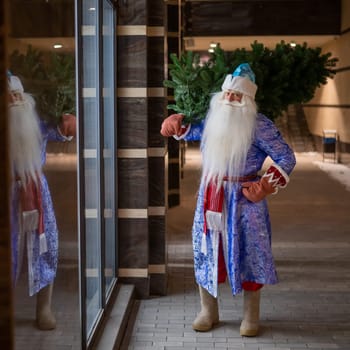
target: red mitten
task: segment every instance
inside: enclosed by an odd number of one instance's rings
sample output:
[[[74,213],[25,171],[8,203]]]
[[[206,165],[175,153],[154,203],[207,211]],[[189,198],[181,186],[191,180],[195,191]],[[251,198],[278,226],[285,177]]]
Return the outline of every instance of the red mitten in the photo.
[[[276,164],[272,164],[259,181],[255,182],[246,182],[242,183],[242,192],[245,197],[252,202],[256,202],[260,201],[270,194],[276,194],[279,188],[283,188],[286,187],[289,181],[289,177],[288,176],[283,169]]]
[[[70,114],[63,114],[62,117],[61,121],[58,127],[59,127],[61,134],[67,137],[72,136],[76,136],[76,118],[74,115]]]
[[[166,137],[175,136],[173,135],[179,136],[183,133],[182,122],[184,115],[182,114],[172,114],[164,120],[162,124],[160,134]]]
[[[256,182],[248,182],[242,183],[243,191],[242,189],[243,194],[246,198],[252,202],[256,202],[260,201],[265,198],[268,194],[271,194],[275,192],[275,189],[272,184],[268,182],[267,178],[263,177],[258,181]]]

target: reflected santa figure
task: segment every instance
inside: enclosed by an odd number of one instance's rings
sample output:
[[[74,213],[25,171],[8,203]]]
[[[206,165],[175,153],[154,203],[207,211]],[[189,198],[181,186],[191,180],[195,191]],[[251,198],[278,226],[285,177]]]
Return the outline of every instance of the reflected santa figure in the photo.
[[[23,85],[18,77],[8,73],[8,91],[9,101],[8,106],[11,173],[12,177],[11,186],[11,222],[13,281],[15,285],[19,277],[24,259],[28,268],[28,274],[29,296],[37,295],[36,312],[36,319],[37,327],[42,330],[48,330],[56,328],[56,321],[51,306],[53,283],[56,275],[58,258],[58,230],[51,196],[46,178],[42,170],[46,160],[46,147],[48,141],[69,141],[76,135],[76,119],[74,115],[68,114],[63,115],[59,124],[55,128],[39,118],[37,114],[33,97],[24,91]]]

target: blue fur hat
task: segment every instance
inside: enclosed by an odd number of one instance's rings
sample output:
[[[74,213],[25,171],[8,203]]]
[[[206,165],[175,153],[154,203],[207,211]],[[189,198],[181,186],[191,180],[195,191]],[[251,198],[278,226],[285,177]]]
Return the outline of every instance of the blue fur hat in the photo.
[[[249,78],[254,84],[255,82],[255,75],[250,66],[248,63],[243,63],[239,65],[232,74],[233,77],[238,76]]]
[[[255,83],[255,75],[248,63],[241,63],[235,70],[232,74],[227,75],[222,86],[222,91],[236,91],[248,96],[252,97],[254,100],[257,89],[257,85]]]

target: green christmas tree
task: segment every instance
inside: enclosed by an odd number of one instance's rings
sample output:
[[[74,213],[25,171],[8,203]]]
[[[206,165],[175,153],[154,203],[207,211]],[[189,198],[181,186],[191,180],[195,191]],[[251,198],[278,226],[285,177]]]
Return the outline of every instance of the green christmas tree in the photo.
[[[277,44],[272,50],[255,41],[251,46],[251,51],[243,48],[230,52],[225,52],[220,46],[216,47],[213,54],[207,62],[200,64],[199,54],[188,51],[182,54],[178,59],[176,55],[170,55],[173,64],[169,65],[170,80],[164,80],[164,85],[174,91],[175,104],[169,104],[167,108],[185,115],[185,122],[197,122],[205,117],[210,102],[211,94],[221,90],[221,86],[226,75],[233,72],[238,65],[247,61],[251,66],[256,76],[256,83],[258,87],[256,101],[259,111],[273,120],[286,110],[289,104],[304,103],[312,99],[317,88],[327,83],[327,78],[333,78],[335,72],[334,68],[338,59],[331,57],[331,53],[322,53],[320,48],[309,48],[306,43],[292,47],[283,41]]]

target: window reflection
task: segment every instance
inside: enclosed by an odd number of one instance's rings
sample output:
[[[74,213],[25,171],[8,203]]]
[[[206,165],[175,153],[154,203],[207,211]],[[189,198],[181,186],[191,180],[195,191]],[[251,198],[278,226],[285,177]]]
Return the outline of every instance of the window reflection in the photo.
[[[49,142],[47,148],[47,160],[44,170],[48,180],[58,226],[58,266],[52,297],[52,306],[56,313],[58,328],[49,334],[30,337],[34,348],[55,346],[55,332],[60,332],[60,345],[77,349],[86,347],[98,326],[116,281],[116,213],[115,112],[115,10],[109,1],[86,0],[32,1],[15,0],[10,2],[11,27],[9,32],[9,69],[22,78],[25,90],[33,95],[40,118],[52,128],[56,127],[64,113],[79,114],[79,137],[78,152],[75,138],[69,142]],[[16,337],[24,340],[31,332],[35,315],[35,301],[28,297],[27,266],[23,266],[16,290]],[[16,341],[16,349],[29,349],[31,343]],[[81,295],[79,295],[79,268],[81,272]],[[79,49],[75,47],[76,38],[80,44]],[[75,39],[75,27],[79,30]],[[75,24],[75,18],[82,22]],[[78,245],[81,251],[78,258]]]
[[[39,261],[40,269],[36,269],[34,285],[40,280],[38,293],[34,290],[34,297],[29,297],[28,281],[30,277],[31,269],[28,270],[28,258],[36,254],[24,236],[21,237],[22,245],[20,249],[23,255],[21,270],[15,290],[15,350],[26,349],[55,348],[55,340],[59,335],[61,346],[69,348],[81,348],[80,332],[78,254],[77,209],[77,166],[76,139],[64,140],[58,133],[57,125],[61,123],[64,113],[76,114],[75,45],[74,0],[53,1],[8,0],[9,7],[10,23],[8,42],[8,67],[12,74],[20,77],[25,91],[33,96],[44,135],[44,140],[48,140],[47,146],[43,148],[47,155],[41,159],[45,162],[43,170],[48,183],[46,190],[50,191],[53,207],[53,213],[57,223],[56,248],[51,244],[51,236],[47,235],[49,241],[48,252],[40,255]],[[36,308],[42,303],[42,299],[49,301],[56,321],[56,328],[48,332],[36,330],[43,327],[37,322]],[[48,257],[54,249],[58,249],[56,258],[57,270],[49,269]],[[53,218],[46,222],[46,230],[52,230]],[[51,290],[45,286],[48,281]]]

